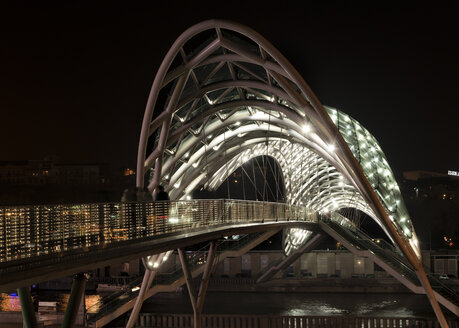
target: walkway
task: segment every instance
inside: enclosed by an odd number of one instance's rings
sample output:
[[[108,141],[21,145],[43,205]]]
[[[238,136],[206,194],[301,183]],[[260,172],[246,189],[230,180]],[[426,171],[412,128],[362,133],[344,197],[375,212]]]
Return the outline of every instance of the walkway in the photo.
[[[4,291],[93,269],[96,262],[99,267],[130,260],[235,234],[245,234],[263,231],[275,231],[288,226],[300,225],[306,229],[314,230],[318,228],[316,214],[302,207],[280,203],[228,200],[196,200],[170,202],[170,217],[157,216],[163,209],[161,202],[84,204],[18,207],[0,207],[0,214],[0,287],[0,291]]]

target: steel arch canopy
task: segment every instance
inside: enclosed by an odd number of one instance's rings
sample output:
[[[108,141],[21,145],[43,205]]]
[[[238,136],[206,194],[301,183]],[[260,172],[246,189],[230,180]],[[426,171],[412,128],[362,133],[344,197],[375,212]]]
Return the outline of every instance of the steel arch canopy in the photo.
[[[393,173],[376,139],[357,121],[339,110],[322,106],[301,76],[279,51],[258,33],[242,25],[226,21],[211,20],[195,25],[186,31],[175,41],[158,70],[148,100],[142,127],[138,153],[137,176],[137,188],[147,187],[153,193],[159,184],[164,184],[172,199],[184,199],[198,186],[202,185],[211,190],[215,189],[235,170],[253,157],[264,155],[274,158],[281,168],[285,183],[287,203],[303,205],[315,211],[326,212],[348,207],[354,207],[370,215],[381,227],[395,244],[410,258],[419,262],[420,252],[418,241]],[[147,143],[153,144],[152,151],[147,153]],[[196,44],[196,36],[207,41]],[[297,232],[300,239],[306,236]]]

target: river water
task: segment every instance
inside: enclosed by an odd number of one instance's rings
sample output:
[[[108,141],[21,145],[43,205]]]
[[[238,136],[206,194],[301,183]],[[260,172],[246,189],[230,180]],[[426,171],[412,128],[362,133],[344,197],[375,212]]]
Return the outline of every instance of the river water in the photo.
[[[324,315],[333,315],[340,316],[344,315],[357,316],[381,317],[418,318],[436,318],[425,295],[405,294],[336,293],[300,293],[248,292],[208,292],[205,301],[204,314],[263,314],[293,316]],[[170,313],[174,314],[187,313],[192,313],[192,308],[187,294],[164,293],[152,297],[143,305],[142,312],[155,313]],[[445,315],[456,317],[445,309]]]
[[[317,315],[322,316],[334,315],[339,316],[343,315],[377,317],[422,318],[435,318],[434,313],[425,295],[406,294],[335,293],[292,293],[258,292],[208,292],[205,301],[204,314],[261,314],[295,316]],[[177,314],[192,313],[191,304],[187,293],[161,293],[152,297],[145,302],[141,312],[150,313],[164,313]],[[64,312],[69,297],[69,293],[41,292],[33,299],[44,301],[57,301],[57,311]],[[9,294],[1,293],[0,298],[0,311],[21,311],[18,297],[15,293]],[[97,294],[93,295],[86,295],[85,299],[87,308],[98,301],[101,296]],[[444,308],[445,315],[452,318],[456,317]]]

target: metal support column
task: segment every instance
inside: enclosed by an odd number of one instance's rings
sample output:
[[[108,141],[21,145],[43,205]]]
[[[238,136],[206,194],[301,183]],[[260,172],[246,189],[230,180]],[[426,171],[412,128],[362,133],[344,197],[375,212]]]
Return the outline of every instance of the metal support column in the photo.
[[[358,249],[352,245],[352,243],[342,236],[330,226],[323,221],[319,221],[319,225],[323,231],[342,243],[345,247],[357,256],[364,256],[368,257],[411,290],[417,293],[422,293],[422,289],[424,291],[433,309],[439,323],[442,328],[447,328],[449,327],[441,308],[436,298],[435,294],[425,273],[421,260],[417,258],[409,253],[404,254],[405,256],[411,264],[422,286],[421,291],[417,291],[417,286],[411,281],[400,274],[384,261],[382,257],[381,258],[372,252]],[[409,258],[406,254],[411,255]],[[447,307],[447,304],[442,304]]]
[[[205,269],[202,278],[199,290],[197,297],[197,312],[198,316],[195,319],[195,327],[201,328],[202,323],[202,319],[201,319],[204,302],[211,274],[215,260],[215,256],[217,247],[217,242],[213,240],[210,244],[210,248],[208,252],[207,260]]]
[[[202,312],[206,293],[210,279],[210,277],[215,259],[215,255],[217,247],[217,243],[215,241],[211,241],[206,263],[206,264],[200,285],[198,294],[197,295],[192,285],[192,276],[186,259],[182,249],[178,249],[178,251],[188,290],[193,309],[194,315],[194,328],[202,328]]]
[[[315,247],[324,239],[325,235],[319,233],[314,236],[308,241],[300,248],[293,252],[282,261],[282,262],[275,266],[270,268],[257,279],[256,283],[262,283],[267,281],[277,274],[280,270],[284,270],[290,266],[294,262],[304,253],[309,251]]]
[[[150,270],[144,262],[146,268],[144,276],[139,294],[136,299],[135,304],[127,322],[126,328],[130,328],[134,327],[136,321],[137,321],[139,313],[144,301],[146,293],[150,287],[157,272]],[[153,263],[158,259],[158,254],[153,255]]]
[[[78,273],[73,277],[73,281],[72,285],[71,292],[64,317],[62,327],[65,328],[74,328],[76,319],[84,294],[87,280],[89,279],[89,273]]]
[[[439,304],[436,298],[433,290],[427,277],[421,262],[419,262],[419,266],[415,267],[416,273],[425,291],[431,305],[434,311],[436,316],[439,323],[442,328],[449,328],[448,324]]]
[[[20,302],[22,312],[24,327],[29,328],[34,328],[38,327],[38,326],[34,309],[30,291],[30,289],[27,285],[27,287],[21,287],[17,289],[18,294]]]
[[[179,256],[182,267],[182,271],[183,271],[186,282],[187,287],[188,289],[190,300],[191,301],[194,314],[194,319],[195,323],[194,328],[198,328],[200,326],[196,326],[196,313],[195,309],[197,308],[196,301],[196,293],[192,285],[192,276],[189,267],[188,262],[182,249],[180,248],[179,247],[178,252]]]

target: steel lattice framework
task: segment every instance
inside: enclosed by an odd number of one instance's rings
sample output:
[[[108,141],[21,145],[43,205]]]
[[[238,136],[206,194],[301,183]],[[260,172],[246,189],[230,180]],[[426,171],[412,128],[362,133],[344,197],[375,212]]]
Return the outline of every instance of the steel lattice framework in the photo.
[[[136,183],[138,188],[147,188],[152,194],[160,184],[164,185],[173,200],[186,199],[196,187],[202,186],[213,191],[236,169],[251,158],[262,155],[273,157],[282,170],[288,203],[306,206],[313,210],[324,212],[353,207],[370,215],[416,268],[420,279],[439,318],[442,314],[423,269],[418,241],[393,173],[376,139],[356,120],[337,110],[323,106],[301,76],[281,53],[261,35],[246,26],[227,21],[209,20],[193,26],[184,32],[171,47],[157,72],[146,107],[139,145]],[[309,233],[297,229],[290,232],[288,248],[294,249],[307,239]],[[442,327],[447,323],[441,319]]]
[[[254,157],[264,155],[274,158],[282,169],[288,202],[305,206],[323,212],[353,207],[367,213],[378,223],[391,239],[395,241],[382,212],[400,237],[411,244],[411,249],[419,256],[418,242],[393,173],[376,139],[354,119],[335,109],[322,106],[300,76],[287,61],[269,42],[252,30],[229,22],[207,21],[184,33],[174,44],[162,64],[154,82],[146,110],[139,149],[138,186],[143,188],[145,179],[151,192],[160,184],[164,184],[172,199],[186,199],[196,187],[201,185],[210,190],[216,189],[237,168]],[[153,111],[161,91],[167,95],[163,110],[153,121]],[[188,53],[185,49],[196,35],[205,33],[206,40]],[[146,156],[147,139],[154,143],[154,150]]]

